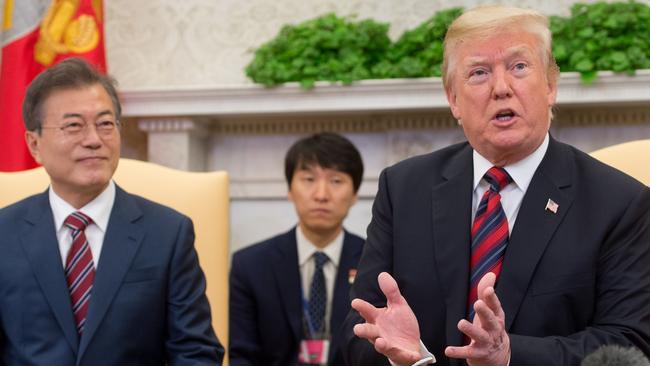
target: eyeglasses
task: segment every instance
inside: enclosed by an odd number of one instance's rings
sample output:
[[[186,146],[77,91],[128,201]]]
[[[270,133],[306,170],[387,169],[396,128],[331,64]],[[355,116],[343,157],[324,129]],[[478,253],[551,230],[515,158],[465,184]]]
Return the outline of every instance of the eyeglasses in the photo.
[[[81,138],[87,134],[89,123],[78,121],[66,122],[63,126],[49,127],[40,126],[40,129],[56,129],[61,130],[66,137],[71,138]],[[119,130],[121,126],[120,122],[117,120],[114,121],[110,119],[103,119],[94,123],[96,132],[102,138],[112,137],[115,131]]]

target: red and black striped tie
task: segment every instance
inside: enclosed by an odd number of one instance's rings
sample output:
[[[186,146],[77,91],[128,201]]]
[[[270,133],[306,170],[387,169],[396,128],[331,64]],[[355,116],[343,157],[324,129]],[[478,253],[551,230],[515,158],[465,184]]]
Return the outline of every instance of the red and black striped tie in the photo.
[[[503,168],[491,167],[483,178],[490,186],[483,196],[477,209],[471,232],[472,241],[471,246],[470,277],[470,283],[468,299],[468,319],[472,321],[474,314],[473,304],[478,299],[477,292],[477,285],[481,278],[488,272],[493,272],[498,279],[501,269],[504,254],[509,238],[509,231],[507,218],[500,202],[501,198],[499,192],[513,181],[510,176]]]
[[[93,284],[95,273],[95,269],[92,255],[84,230],[92,221],[89,217],[79,211],[71,214],[65,221],[65,225],[71,230],[72,240],[72,245],[67,256],[65,270],[66,279],[70,293],[73,312],[78,333],[81,335],[85,325]]]

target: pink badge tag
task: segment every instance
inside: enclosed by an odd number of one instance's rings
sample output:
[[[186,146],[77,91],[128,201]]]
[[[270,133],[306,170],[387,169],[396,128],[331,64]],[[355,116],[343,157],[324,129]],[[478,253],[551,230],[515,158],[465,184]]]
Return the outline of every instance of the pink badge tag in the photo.
[[[300,344],[300,350],[298,358],[299,362],[305,364],[321,365],[327,363],[328,354],[329,348],[329,340],[314,339],[309,340],[302,340]]]

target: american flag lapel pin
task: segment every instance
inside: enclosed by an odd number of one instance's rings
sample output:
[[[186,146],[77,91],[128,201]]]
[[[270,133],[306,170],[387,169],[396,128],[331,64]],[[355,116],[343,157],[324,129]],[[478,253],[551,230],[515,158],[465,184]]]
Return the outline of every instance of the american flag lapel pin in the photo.
[[[348,281],[351,286],[353,284],[357,273],[357,269],[350,269],[348,275]]]
[[[553,214],[557,214],[558,208],[559,210],[559,206],[556,202],[549,198],[546,204],[545,210],[552,212]]]

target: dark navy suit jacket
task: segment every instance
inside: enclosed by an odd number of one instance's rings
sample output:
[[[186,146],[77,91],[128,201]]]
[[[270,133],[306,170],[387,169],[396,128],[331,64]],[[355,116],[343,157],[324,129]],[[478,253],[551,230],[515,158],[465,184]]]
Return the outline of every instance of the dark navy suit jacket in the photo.
[[[510,366],[578,366],[586,354],[607,343],[634,344],[650,355],[650,189],[632,178],[595,160],[586,154],[551,138],[546,154],[534,174],[523,200],[510,237],[496,291],[505,312],[505,326],[510,336],[512,352]],[[443,355],[445,346],[462,344],[462,334],[457,329],[457,324],[467,311],[473,171],[471,146],[464,142],[430,154],[406,160],[385,170],[381,175],[371,223],[352,294],[380,306],[385,306],[385,298],[378,288],[376,275],[383,271],[391,272],[418,319],[423,342],[438,359],[437,365],[460,365],[460,360],[450,360]],[[352,327],[362,319],[353,310],[344,323],[343,351],[349,366],[389,365],[386,358],[378,354],[367,341],[354,336]],[[545,208],[550,198],[559,205],[557,212]]]
[[[209,307],[205,293],[205,281],[193,246],[194,236],[192,222],[186,217],[168,208],[125,192],[117,186],[115,199],[97,268],[85,331],[80,338],[76,330],[47,192],[36,195],[0,210],[0,365],[15,365],[100,366],[106,365],[219,365],[223,356],[223,350],[213,332]]]
[[[303,307],[295,228],[288,232],[243,249],[235,253],[232,259],[230,279],[230,321],[229,362],[230,366],[289,366],[296,365],[299,348],[299,343],[302,338],[302,319]],[[349,275],[351,269],[356,269],[364,241],[358,236],[345,232],[342,251],[335,283],[330,322],[331,336],[329,358],[329,364],[333,366],[343,365],[339,347],[340,339],[339,333],[341,324],[350,308],[349,288]]]

